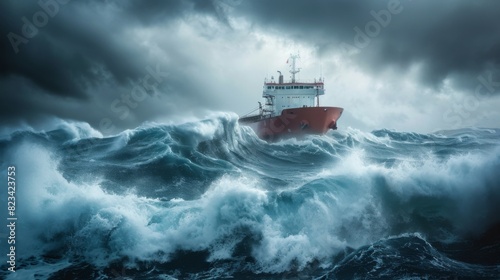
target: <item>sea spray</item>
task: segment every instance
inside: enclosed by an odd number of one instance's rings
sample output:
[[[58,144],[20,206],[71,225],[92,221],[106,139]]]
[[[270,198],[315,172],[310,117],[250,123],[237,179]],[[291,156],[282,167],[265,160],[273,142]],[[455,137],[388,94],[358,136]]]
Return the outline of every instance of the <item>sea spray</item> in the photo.
[[[239,126],[235,114],[221,113],[205,119],[174,125],[148,123],[138,128],[105,137],[92,130],[88,125],[63,121],[60,126],[48,131],[21,130],[0,138],[0,149],[3,170],[10,164],[16,164],[18,182],[19,222],[16,226],[16,275],[24,277],[59,278],[69,274],[103,279],[122,275],[150,279],[161,277],[185,278],[254,277],[274,278],[291,277],[361,278],[442,277],[446,276],[495,278],[500,272],[500,241],[495,233],[500,223],[500,176],[497,171],[500,166],[499,130],[478,128],[423,134],[385,130],[363,132],[349,127],[323,135],[270,143],[258,139],[251,129]],[[8,254],[7,241],[3,239],[0,249]],[[4,264],[3,276],[12,277]],[[7,219],[2,211],[0,218]]]

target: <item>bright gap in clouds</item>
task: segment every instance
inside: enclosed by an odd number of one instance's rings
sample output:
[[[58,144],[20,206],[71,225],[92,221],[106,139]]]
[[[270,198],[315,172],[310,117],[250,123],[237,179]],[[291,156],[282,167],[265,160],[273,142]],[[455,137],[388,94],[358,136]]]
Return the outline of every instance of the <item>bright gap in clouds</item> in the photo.
[[[184,81],[176,81],[191,85],[190,90],[198,91],[200,98],[204,100],[203,109],[192,107],[188,104],[183,105],[183,113],[179,117],[171,116],[166,117],[159,115],[154,121],[169,123],[208,115],[210,110],[230,111],[242,115],[258,107],[258,101],[262,101],[262,90],[264,79],[273,76],[277,79],[277,70],[281,71],[288,78],[289,66],[285,63],[291,53],[300,52],[303,71],[300,78],[313,79],[319,77],[321,65],[314,57],[314,50],[307,46],[298,44],[279,36],[252,29],[250,25],[242,21],[231,21],[239,23],[228,26],[208,16],[198,16],[182,19],[168,25],[136,28],[130,31],[130,36],[142,44],[143,49],[148,51],[151,61],[155,60],[165,65],[177,65],[177,67],[168,69],[174,81],[177,77],[183,77]],[[164,88],[172,88],[172,85],[166,84]],[[178,91],[176,95],[182,96],[182,92]],[[183,87],[174,87],[174,91]],[[182,104],[183,100],[177,100]]]
[[[184,87],[173,87],[169,83],[163,86],[164,90],[180,90],[166,99],[159,94],[160,101],[153,99],[146,105],[159,114],[151,121],[165,122],[169,123],[183,121],[192,117],[205,117],[212,110],[231,111],[242,115],[258,107],[258,101],[263,101],[261,96],[264,78],[276,77],[279,69],[288,80],[290,74],[286,60],[291,53],[299,52],[301,57],[299,64],[301,71],[298,75],[298,79],[311,80],[322,75],[325,79],[326,93],[320,100],[322,106],[337,106],[346,109],[339,123],[339,127],[352,127],[367,131],[385,128],[403,131],[430,132],[446,129],[477,125],[482,122],[496,127],[495,120],[499,119],[494,107],[499,104],[497,98],[491,103],[484,104],[481,100],[471,100],[465,92],[460,92],[451,84],[444,82],[441,88],[432,88],[419,84],[419,78],[423,71],[421,65],[413,64],[407,69],[399,69],[382,67],[379,73],[374,74],[361,68],[349,57],[343,56],[340,50],[321,55],[308,41],[300,44],[275,30],[261,30],[242,19],[228,18],[229,25],[210,16],[195,15],[161,26],[137,27],[128,33],[147,51],[151,61],[158,61],[165,65],[177,65],[169,70],[174,81],[177,77],[184,79],[176,82],[188,85],[189,90],[198,92],[200,103],[191,100],[175,99],[175,96],[182,97]],[[454,110],[450,112],[450,104],[456,107],[465,106],[467,101],[476,103],[468,108],[470,112]],[[182,114],[164,116],[160,112],[166,110],[177,110],[182,107]]]
[[[375,75],[360,68],[348,58],[339,53],[332,52],[330,55],[324,56],[320,59],[313,59],[314,63],[321,64],[325,81],[326,93],[321,100],[321,106],[336,106],[343,107],[345,111],[339,122],[340,127],[352,127],[367,131],[385,128],[403,131],[412,131],[426,133],[442,130],[464,127],[486,125],[490,127],[497,127],[500,114],[496,109],[500,104],[500,98],[491,98],[489,102],[484,102],[485,99],[460,90],[459,87],[451,84],[447,78],[441,87],[433,88],[419,84],[419,79],[422,72],[421,65],[415,64],[406,69],[385,68]]]
[[[4,40],[0,84],[6,94],[0,95],[3,125],[13,126],[24,123],[35,125],[51,117],[84,121],[99,129],[102,120],[107,118],[115,127],[115,133],[148,121],[179,123],[189,118],[209,115],[208,111],[230,111],[242,115],[257,107],[261,97],[264,78],[277,77],[277,69],[289,78],[287,59],[290,54],[300,52],[299,79],[325,78],[326,95],[321,97],[321,106],[342,106],[345,110],[339,122],[339,129],[351,127],[369,131],[386,128],[404,131],[428,132],[472,126],[498,126],[500,118],[498,50],[496,4],[492,2],[449,1],[431,7],[429,3],[409,1],[403,3],[401,14],[394,14],[390,24],[372,36],[369,44],[345,55],[340,45],[344,42],[355,46],[356,26],[364,30],[368,23],[375,24],[373,13],[387,9],[388,2],[366,1],[361,4],[350,1],[205,1],[126,1],[107,1],[74,2],[61,8],[58,14],[15,54],[8,40]],[[0,6],[9,13],[0,19],[4,35],[12,31],[22,34],[22,16],[30,17],[41,8],[37,3],[4,1]],[[155,90],[149,91],[147,98],[139,97],[136,104],[126,104],[136,84],[143,82],[151,72],[145,69],[157,69],[170,75],[161,79]],[[421,14],[429,14],[433,20],[422,22]],[[482,85],[480,93],[473,92]],[[489,85],[480,81],[481,76]]]

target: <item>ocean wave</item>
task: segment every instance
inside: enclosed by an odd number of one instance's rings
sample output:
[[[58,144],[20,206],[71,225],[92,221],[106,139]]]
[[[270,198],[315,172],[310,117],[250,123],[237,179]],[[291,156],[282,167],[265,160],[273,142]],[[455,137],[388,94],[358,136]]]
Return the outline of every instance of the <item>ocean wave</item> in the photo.
[[[364,132],[350,128],[321,135],[270,143],[258,139],[251,129],[238,125],[236,114],[220,113],[205,119],[174,125],[149,123],[105,138],[86,125],[66,123],[53,131],[17,131],[0,141],[2,168],[14,163],[18,171],[19,231],[19,263],[31,263],[20,268],[21,273],[45,275],[67,271],[87,270],[105,277],[110,271],[122,269],[145,276],[150,263],[161,268],[154,275],[169,275],[174,278],[201,275],[223,276],[246,275],[284,275],[290,273],[332,277],[346,276],[411,277],[422,271],[412,266],[414,254],[427,261],[424,270],[437,277],[455,271],[451,275],[472,275],[477,270],[487,276],[498,271],[498,264],[468,264],[461,255],[446,250],[446,244],[477,244],[476,249],[500,245],[500,240],[483,242],[500,223],[500,174],[500,149],[496,141],[499,131],[492,129],[463,130],[450,133],[421,134],[383,130]],[[183,253],[199,262],[180,272],[171,265],[186,257]],[[47,273],[41,268],[51,261],[57,264]],[[353,272],[364,265],[364,270]],[[0,249],[5,251],[5,241]]]

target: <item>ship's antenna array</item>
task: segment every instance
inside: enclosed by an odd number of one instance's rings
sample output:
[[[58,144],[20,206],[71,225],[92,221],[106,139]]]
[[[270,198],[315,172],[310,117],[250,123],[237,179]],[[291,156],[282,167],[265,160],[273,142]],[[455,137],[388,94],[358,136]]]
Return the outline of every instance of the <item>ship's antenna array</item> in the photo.
[[[301,57],[297,54],[298,55],[292,55],[291,53],[289,60],[291,59],[291,68],[290,72],[292,75],[292,83],[295,83],[295,74],[299,73],[300,72],[300,68],[296,68],[296,59]]]

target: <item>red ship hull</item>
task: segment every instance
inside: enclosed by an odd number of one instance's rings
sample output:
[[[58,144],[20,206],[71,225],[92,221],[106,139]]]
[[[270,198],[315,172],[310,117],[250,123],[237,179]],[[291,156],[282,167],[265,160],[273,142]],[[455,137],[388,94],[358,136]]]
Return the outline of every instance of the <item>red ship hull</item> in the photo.
[[[324,134],[330,129],[337,129],[337,121],[340,117],[343,111],[343,108],[335,107],[304,107],[302,108],[292,108],[283,110],[280,116],[270,117],[266,117],[258,115],[244,118],[240,118],[239,122],[244,125],[251,126],[259,137],[266,140],[274,140],[286,137],[296,136],[308,134]]]

